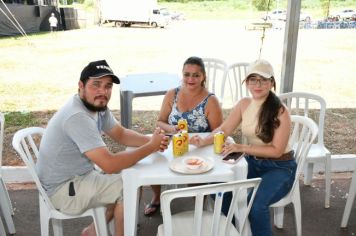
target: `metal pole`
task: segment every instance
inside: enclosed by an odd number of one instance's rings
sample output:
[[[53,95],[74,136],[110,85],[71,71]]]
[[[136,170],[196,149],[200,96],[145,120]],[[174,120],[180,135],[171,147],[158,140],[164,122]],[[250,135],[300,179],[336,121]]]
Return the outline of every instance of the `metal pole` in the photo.
[[[295,70],[296,55],[297,45],[299,26],[300,10],[301,6],[301,0],[288,0],[287,15],[287,19],[285,31],[284,43],[282,63],[281,82],[280,93],[290,92],[293,91],[294,74]]]

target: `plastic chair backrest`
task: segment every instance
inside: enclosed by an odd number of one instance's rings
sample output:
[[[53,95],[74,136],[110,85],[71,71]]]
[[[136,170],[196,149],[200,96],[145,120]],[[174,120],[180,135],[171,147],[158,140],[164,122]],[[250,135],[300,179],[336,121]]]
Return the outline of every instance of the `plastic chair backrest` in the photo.
[[[258,187],[261,180],[259,177],[254,179],[249,179],[217,184],[210,184],[201,186],[184,188],[164,191],[161,195],[161,199],[164,230],[164,236],[173,236],[173,223],[170,205],[172,200],[178,198],[195,197],[194,218],[193,222],[186,227],[194,227],[193,230],[195,236],[202,235],[202,229],[208,229],[210,226],[210,235],[228,235],[230,227],[234,227],[231,222],[238,205],[238,201],[243,197],[247,197],[246,194],[247,190],[252,190],[251,198],[244,216],[243,219],[238,219],[241,227],[239,230],[240,234],[243,230]],[[204,199],[205,196],[209,197],[211,195],[215,195],[215,202],[211,225],[203,225],[203,216],[206,211],[203,211]],[[224,217],[221,212],[223,197],[225,192],[232,192],[233,196],[227,217]]]
[[[35,164],[39,157],[39,151],[38,147],[45,130],[44,128],[36,127],[31,127],[23,129],[16,132],[13,138],[12,145],[25,163],[34,181],[39,192],[41,231],[41,235],[48,235],[48,225],[50,218],[52,221],[54,235],[63,235],[63,229],[61,220],[66,219],[70,219],[88,216],[91,216],[94,220],[95,228],[97,235],[105,236],[108,235],[105,214],[105,206],[87,209],[86,211],[78,215],[69,215],[61,212],[54,208],[40,181],[35,169]]]
[[[36,127],[30,127],[28,128],[22,129],[16,132],[13,138],[12,144],[14,148],[20,156],[28,168],[28,170],[30,173],[42,198],[43,198],[45,202],[50,209],[55,210],[48,196],[42,186],[38,176],[35,169],[35,164],[39,157],[39,153],[38,148],[40,140],[45,130],[44,128]]]
[[[10,197],[4,180],[2,176],[2,164],[3,150],[4,134],[5,118],[4,114],[0,112],[0,214],[1,216],[1,211],[5,221],[8,230],[10,234],[15,234],[16,230],[14,225],[13,218],[14,212]],[[0,235],[2,235],[2,232],[0,232]]]
[[[310,118],[316,122],[318,126],[318,130],[317,143],[324,146],[324,128],[326,108],[326,102],[321,96],[314,94],[302,92],[290,92],[288,93],[284,93],[279,95],[279,97],[283,103],[287,106],[291,114],[305,116]]]
[[[5,118],[3,114],[3,113],[0,112],[0,176],[1,178],[1,173],[2,161],[3,149],[4,133],[4,128]]]
[[[299,181],[297,176],[302,172],[305,160],[311,146],[317,136],[318,132],[318,127],[314,121],[308,117],[296,115],[291,115],[292,126],[292,130],[291,135],[289,140],[289,144],[293,147],[295,158],[297,163],[296,178],[293,185],[291,192],[295,188],[297,180]]]
[[[235,63],[228,66],[227,71],[227,75],[223,81],[222,87],[221,89],[222,99],[223,99],[227,96],[231,96],[231,100],[233,105],[239,100],[244,97],[249,96],[249,93],[247,87],[242,84],[242,83],[246,76],[247,66],[248,68],[249,63],[245,63],[244,62],[240,63]],[[227,92],[226,89],[230,89]]]
[[[283,228],[284,207],[292,202],[294,209],[295,220],[296,230],[296,235],[300,236],[302,232],[301,227],[301,204],[300,199],[299,180],[299,176],[303,169],[304,164],[307,155],[312,144],[317,136],[318,132],[318,128],[315,122],[307,117],[303,116],[291,115],[292,126],[292,130],[290,138],[289,143],[293,148],[295,152],[295,157],[297,164],[296,176],[294,180],[293,185],[289,193],[277,202],[269,206],[274,208],[274,224],[279,228]]]
[[[0,180],[1,178],[1,173],[2,161],[2,157],[3,141],[4,126],[5,118],[4,120],[4,116],[0,111]],[[6,235],[5,228],[4,230],[4,225],[3,225],[1,217],[0,218],[0,235]]]
[[[226,76],[227,72],[227,67],[228,67],[226,62],[222,60],[213,58],[203,58],[204,66],[205,64],[206,76],[206,87],[210,92],[215,93],[216,96],[220,99],[222,96],[222,94],[217,94],[221,92],[221,87]],[[222,103],[222,100],[220,100],[220,103]]]

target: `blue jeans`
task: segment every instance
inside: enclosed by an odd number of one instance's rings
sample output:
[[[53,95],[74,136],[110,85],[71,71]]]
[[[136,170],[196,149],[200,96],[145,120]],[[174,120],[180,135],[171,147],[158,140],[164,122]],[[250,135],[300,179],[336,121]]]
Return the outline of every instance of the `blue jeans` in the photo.
[[[252,236],[272,236],[272,228],[270,222],[269,206],[284,197],[290,190],[294,182],[297,164],[296,164],[295,160],[285,161],[257,160],[252,156],[246,156],[245,158],[248,163],[248,173],[247,178],[249,179],[259,177],[262,179],[258,189],[249,215],[249,218],[251,225]],[[222,206],[222,212],[227,216],[232,198],[231,191],[224,194]],[[248,200],[249,202],[251,196],[249,194]]]
[[[257,160],[252,156],[247,156],[246,159],[248,163],[248,179],[259,177],[262,179],[258,189],[249,215],[249,218],[251,225],[252,236],[272,236],[272,229],[270,221],[270,217],[269,206],[284,197],[290,190],[293,184],[295,177],[297,164],[296,164],[295,160],[284,161],[262,160]]]

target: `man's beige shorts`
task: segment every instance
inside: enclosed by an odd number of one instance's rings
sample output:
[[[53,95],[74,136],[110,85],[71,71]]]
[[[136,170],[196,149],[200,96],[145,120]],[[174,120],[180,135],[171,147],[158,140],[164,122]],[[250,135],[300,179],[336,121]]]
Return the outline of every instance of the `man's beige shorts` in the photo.
[[[58,189],[53,196],[50,197],[52,203],[55,208],[66,214],[79,214],[90,208],[111,204],[123,201],[123,187],[121,174],[103,174],[94,170],[85,175],[76,177],[68,181],[60,187]],[[73,196],[69,196],[70,182],[73,182],[72,186],[74,187],[75,195]]]

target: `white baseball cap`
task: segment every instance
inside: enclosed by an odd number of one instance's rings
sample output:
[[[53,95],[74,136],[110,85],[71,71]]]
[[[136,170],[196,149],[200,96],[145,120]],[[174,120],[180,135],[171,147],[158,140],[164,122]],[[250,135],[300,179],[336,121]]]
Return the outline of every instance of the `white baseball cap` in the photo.
[[[252,74],[257,74],[264,77],[265,78],[269,79],[273,76],[274,78],[274,72],[272,66],[268,61],[261,59],[259,59],[249,64],[248,68],[247,69],[246,76],[245,80],[246,79]]]

